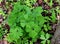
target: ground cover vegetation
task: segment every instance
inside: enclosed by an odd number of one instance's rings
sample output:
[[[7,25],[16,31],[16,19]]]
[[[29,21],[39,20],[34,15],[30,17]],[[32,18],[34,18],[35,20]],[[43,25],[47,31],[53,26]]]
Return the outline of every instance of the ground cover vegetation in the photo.
[[[54,24],[57,24],[57,15],[59,15],[60,14],[59,10],[60,12],[60,8],[58,7],[60,7],[59,3],[60,5],[59,0],[1,0],[0,3],[0,39],[2,40],[3,39],[7,40],[10,44],[50,44],[51,42],[50,41],[52,37],[53,36],[56,29],[55,30],[56,25]]]

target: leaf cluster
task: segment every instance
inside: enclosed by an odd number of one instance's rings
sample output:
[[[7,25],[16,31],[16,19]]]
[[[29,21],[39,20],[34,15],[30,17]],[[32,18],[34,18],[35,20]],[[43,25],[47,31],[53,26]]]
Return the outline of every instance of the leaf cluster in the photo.
[[[48,39],[50,38],[50,35],[48,33],[45,34],[44,32],[44,29],[46,32],[52,28],[49,26],[49,21],[55,22],[56,19],[56,17],[55,17],[55,13],[53,9],[51,10],[50,11],[52,12],[52,15],[50,16],[50,18],[47,15],[46,17],[42,16],[42,14],[41,14],[44,11],[41,6],[32,9],[28,6],[27,5],[22,5],[19,2],[15,3],[14,7],[13,8],[12,12],[9,15],[7,19],[7,20],[10,27],[10,33],[7,36],[6,40],[8,40],[9,42],[14,42],[15,44],[33,44],[33,42],[35,42],[37,40],[37,38],[39,38],[43,40],[41,43],[44,44],[47,41],[50,42]],[[48,24],[45,24],[47,22]],[[42,27],[44,27],[43,30]],[[31,40],[28,40],[31,39]],[[28,42],[28,41],[30,41]],[[46,11],[47,12],[47,11]],[[43,32],[42,32],[43,31]],[[42,32],[42,33],[41,32]],[[43,34],[42,34],[43,33]],[[43,37],[43,38],[42,37]],[[30,42],[30,43],[29,43]]]

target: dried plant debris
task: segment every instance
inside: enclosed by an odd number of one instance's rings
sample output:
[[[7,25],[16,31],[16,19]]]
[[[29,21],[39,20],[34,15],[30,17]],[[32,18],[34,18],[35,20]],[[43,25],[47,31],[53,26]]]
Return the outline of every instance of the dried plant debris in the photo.
[[[0,16],[0,22],[1,24],[4,20],[3,16],[1,14]]]

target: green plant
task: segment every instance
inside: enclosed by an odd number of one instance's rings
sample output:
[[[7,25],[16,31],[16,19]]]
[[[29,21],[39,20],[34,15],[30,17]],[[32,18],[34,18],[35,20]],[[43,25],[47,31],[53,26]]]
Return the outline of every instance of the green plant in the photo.
[[[46,2],[51,8],[53,4],[53,0],[44,0],[44,2]],[[49,1],[49,2],[48,3],[48,1]]]
[[[45,34],[42,30],[41,32],[40,39],[44,40],[40,42],[42,43],[40,44],[46,44],[47,41],[47,44],[50,44],[50,40],[48,40],[51,36],[51,35],[47,33]]]
[[[7,15],[7,13],[6,15],[1,7],[0,9],[0,16],[2,16],[4,20],[5,18],[6,20]]]
[[[2,28],[1,27],[0,25],[0,40],[1,40],[3,36],[3,32],[4,32]]]
[[[0,40],[2,40],[4,36],[7,32],[8,31],[4,28],[3,27],[0,23]]]
[[[5,15],[2,9],[0,7],[0,15]]]
[[[0,7],[0,41],[3,37],[7,32],[8,31],[4,28],[3,27],[5,23],[4,19],[6,18],[6,13],[5,15],[3,11]]]
[[[30,6],[34,4],[35,3],[36,3],[37,0],[25,0],[25,3],[26,5],[32,7]]]
[[[12,11],[10,14],[7,19],[8,23],[8,24],[10,27],[10,34],[9,32],[6,38],[6,40],[8,40],[10,42],[14,42],[16,44],[29,44],[30,41],[30,44],[34,44],[32,43],[34,42],[38,39],[37,38],[41,37],[39,38],[43,40],[42,42],[44,42],[44,44],[45,44],[46,41],[50,41],[48,40],[50,37],[50,35],[48,33],[44,34],[46,33],[43,34],[39,32],[43,31],[42,27],[45,27],[43,28],[47,31],[52,28],[49,26],[49,23],[46,25],[45,22],[49,22],[50,21],[48,20],[53,21],[54,20],[55,22],[55,14],[54,14],[50,17],[53,19],[51,19],[48,17],[43,17],[41,13],[43,12],[43,10],[41,6],[31,9],[29,6],[20,4],[19,2],[15,3]],[[43,35],[44,38],[42,38]],[[53,11],[53,13],[54,13],[54,12]],[[49,19],[46,19],[47,18]],[[47,28],[49,29],[46,29]],[[40,34],[41,34],[41,35],[40,36]],[[44,36],[45,35],[47,36]],[[29,40],[30,39],[32,40]],[[28,41],[29,41],[29,42],[28,43]]]
[[[0,4],[2,1],[3,0],[0,0]]]

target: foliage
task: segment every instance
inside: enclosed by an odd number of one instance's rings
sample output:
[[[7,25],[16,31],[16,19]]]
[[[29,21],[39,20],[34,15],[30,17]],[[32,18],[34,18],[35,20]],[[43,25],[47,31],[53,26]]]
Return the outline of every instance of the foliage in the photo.
[[[35,3],[36,3],[36,0],[26,0],[25,3],[26,5],[30,6]]]
[[[4,15],[4,13],[2,9],[0,7],[0,15]]]
[[[48,33],[47,33],[50,29],[51,31],[51,26],[48,24],[51,22],[55,23],[56,19],[56,15],[55,10],[58,12],[56,13],[60,13],[59,10],[60,12],[59,7],[56,7],[56,9],[52,8],[53,9],[48,10],[44,10],[42,6],[35,7],[31,6],[36,3],[37,0],[23,0],[25,1],[21,0],[17,0],[17,2],[14,2],[12,1],[14,0],[7,0],[9,3],[6,4],[7,9],[10,2],[12,2],[14,3],[11,4],[14,6],[13,9],[10,14],[9,14],[7,19],[5,20],[7,21],[9,26],[10,26],[10,30],[9,33],[8,33],[6,38],[4,39],[9,40],[7,41],[11,43],[12,42],[15,44],[33,44],[33,42],[36,42],[38,38],[42,40],[41,43],[42,44],[47,44],[45,43],[50,44],[50,40],[48,39],[52,36]],[[5,34],[6,32],[7,34],[7,30],[3,28],[2,27],[1,25],[0,30],[0,39],[2,39],[2,38]],[[53,3],[52,4],[52,0],[49,1],[51,2],[47,3],[47,0],[44,0],[51,8]],[[5,14],[4,13],[0,8],[0,14],[4,16],[5,19],[7,15]],[[43,16],[42,13],[42,12],[46,12],[46,14],[48,14],[47,16]],[[49,14],[47,13],[51,13],[51,16],[49,16]],[[1,0],[1,1],[2,1],[3,0]],[[31,8],[32,8],[32,9],[31,10]],[[4,22],[3,23],[4,25]]]
[[[2,1],[3,0],[0,0],[0,4]]]
[[[8,21],[8,23],[10,27],[10,33],[7,35],[6,40],[8,40],[10,42],[14,42],[16,44],[29,44],[30,41],[30,44],[34,44],[32,43],[34,42],[38,39],[36,38],[39,38],[43,40],[43,41],[40,43],[45,44],[47,40],[50,44],[50,41],[48,39],[50,38],[50,34],[49,34],[45,32],[42,34],[41,31],[45,31],[43,30],[47,31],[51,29],[51,27],[49,25],[49,21],[53,21],[52,22],[54,21],[54,23],[56,19],[54,10],[49,10],[54,12],[52,12],[52,17],[51,15],[49,19],[49,17],[43,17],[41,13],[44,11],[41,6],[31,9],[29,6],[20,4],[19,2],[16,3],[15,4],[12,11],[9,15],[7,19]],[[44,23],[48,22],[48,24],[46,24]],[[44,30],[41,28],[44,27]],[[46,34],[45,35],[45,33],[46,33]],[[42,38],[42,37],[43,37],[44,38]],[[30,39],[32,40],[29,40]],[[28,43],[28,41],[29,41],[29,42]]]
[[[36,3],[37,0],[18,0],[16,1],[21,3],[19,4],[23,4],[24,6],[24,4],[30,7],[32,7],[33,4]],[[9,3],[10,1],[13,2],[13,0],[7,0]]]
[[[1,8],[0,9],[0,41],[3,37],[7,32],[8,31],[4,28],[2,27],[5,25],[5,21],[2,20],[6,18],[6,16]]]
[[[0,39],[2,39],[3,33],[3,31],[1,27],[0,28]]]
[[[4,29],[6,28],[1,28],[4,26],[0,25],[0,40],[2,40],[2,39],[7,32],[8,31]]]
[[[51,8],[53,4],[53,0],[44,0],[44,2],[46,2]]]
[[[50,40],[48,40],[51,36],[51,35],[47,33],[45,34],[42,30],[41,33],[40,39],[44,40],[40,42],[42,43],[40,44],[46,44],[47,41],[47,44],[50,44]]]

